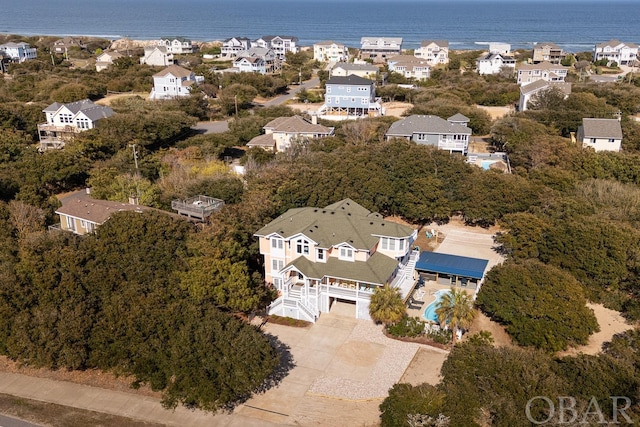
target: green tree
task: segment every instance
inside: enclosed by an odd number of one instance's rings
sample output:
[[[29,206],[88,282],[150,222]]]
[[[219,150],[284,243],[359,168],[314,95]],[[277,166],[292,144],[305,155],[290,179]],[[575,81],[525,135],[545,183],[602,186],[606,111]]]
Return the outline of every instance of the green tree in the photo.
[[[429,416],[433,419],[437,419],[441,412],[445,399],[445,395],[435,387],[426,383],[415,386],[403,383],[401,384],[395,384],[389,391],[389,395],[379,406],[380,411],[381,425],[384,427],[404,427],[408,425],[408,419],[413,415]]]
[[[448,325],[452,332],[452,341],[455,345],[458,330],[469,328],[476,315],[476,311],[474,310],[471,296],[465,290],[453,288],[447,293],[443,294],[441,299],[436,306],[436,313],[439,323],[443,326]]]
[[[487,275],[483,286],[476,301],[479,308],[493,319],[506,326],[506,330],[513,339],[521,345],[530,346],[549,351],[563,350],[570,346],[586,343],[590,335],[600,329],[592,310],[586,307],[586,302],[581,285],[569,274],[555,267],[533,260],[529,260],[521,263],[508,262],[493,268]]]
[[[372,319],[378,323],[383,323],[386,327],[401,320],[406,313],[406,309],[400,293],[400,289],[386,285],[383,287],[376,288],[372,294],[369,308],[369,312]]]

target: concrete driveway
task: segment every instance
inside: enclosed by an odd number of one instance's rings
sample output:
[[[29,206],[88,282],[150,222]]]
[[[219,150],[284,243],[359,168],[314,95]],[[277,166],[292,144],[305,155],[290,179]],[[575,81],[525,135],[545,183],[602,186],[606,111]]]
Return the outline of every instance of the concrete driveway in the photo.
[[[391,340],[383,335],[381,326],[374,325],[372,321],[358,320],[353,317],[354,309],[350,304],[338,303],[330,313],[323,313],[317,323],[307,328],[297,328],[271,324],[265,325],[264,331],[275,336],[289,347],[288,351],[295,365],[278,386],[252,398],[233,412],[245,419],[250,418],[276,424],[333,426],[342,425],[377,425],[379,421],[379,405],[388,393],[388,389],[398,382],[421,345]]]

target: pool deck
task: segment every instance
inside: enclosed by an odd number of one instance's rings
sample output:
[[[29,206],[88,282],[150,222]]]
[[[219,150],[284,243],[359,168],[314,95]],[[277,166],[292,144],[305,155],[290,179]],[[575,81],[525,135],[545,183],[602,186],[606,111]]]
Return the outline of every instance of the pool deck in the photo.
[[[430,304],[436,300],[435,291],[452,289],[452,286],[439,284],[434,281],[425,281],[424,286],[413,291],[413,296],[414,300],[421,303],[420,308],[407,308],[407,313],[409,317],[418,317],[424,321],[424,313],[429,304]],[[421,290],[424,291],[424,295],[421,301],[417,299],[416,293]],[[470,288],[462,288],[458,287],[459,289],[463,289],[472,296],[474,289]]]

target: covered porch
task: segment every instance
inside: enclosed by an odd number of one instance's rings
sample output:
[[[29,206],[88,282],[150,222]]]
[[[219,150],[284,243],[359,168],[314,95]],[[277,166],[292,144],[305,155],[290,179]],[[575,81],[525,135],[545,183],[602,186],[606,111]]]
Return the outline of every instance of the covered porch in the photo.
[[[467,288],[473,291],[478,290],[489,260],[439,253],[425,251],[421,253],[415,267],[423,281],[432,281],[439,285]]]

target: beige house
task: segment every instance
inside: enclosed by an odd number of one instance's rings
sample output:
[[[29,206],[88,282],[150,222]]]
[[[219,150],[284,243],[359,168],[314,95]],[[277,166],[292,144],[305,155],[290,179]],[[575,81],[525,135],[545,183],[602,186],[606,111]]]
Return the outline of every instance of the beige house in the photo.
[[[295,143],[304,143],[312,139],[334,136],[334,128],[321,125],[317,123],[317,117],[313,116],[311,122],[299,116],[293,116],[291,117],[280,117],[273,120],[266,124],[263,128],[265,134],[259,136],[252,139],[247,145],[249,147],[260,147],[268,151],[284,152]]]
[[[565,78],[567,75],[569,67],[553,64],[549,62],[542,62],[537,64],[522,64],[517,67],[517,83],[522,85],[534,82],[538,80],[542,80],[550,82],[564,82]]]
[[[566,57],[567,53],[563,49],[557,45],[553,43],[538,43],[534,45],[533,52],[533,57],[532,59],[534,63],[544,62],[548,62],[554,64],[560,64],[562,60]]]
[[[346,77],[350,75],[354,75],[360,77],[372,80],[376,80],[379,72],[379,68],[377,66],[366,63],[357,63],[337,62],[331,70],[331,77]]]
[[[123,57],[123,55],[117,52],[104,52],[96,58],[96,71],[98,72],[102,71],[106,69],[111,65],[112,65],[114,60],[118,59]]]
[[[144,55],[140,59],[140,64],[144,64],[152,66],[169,66],[174,64],[174,55],[168,50],[166,46],[148,46],[144,48]]]
[[[389,58],[387,61],[389,71],[395,72],[401,74],[406,78],[418,80],[427,80],[430,76],[431,66],[428,60],[409,55],[400,55]]]
[[[406,226],[384,220],[380,214],[372,212],[350,199],[345,199],[322,208],[307,207],[291,209],[256,232],[255,236],[259,238],[260,252],[264,256],[265,280],[278,290],[279,296],[269,307],[269,313],[315,322],[321,313],[330,311],[332,304],[338,300],[353,304],[354,318],[369,319],[369,304],[373,290],[386,284],[399,288],[404,297],[411,292],[416,283],[414,269],[419,252],[412,249],[418,231]]]
[[[323,41],[313,45],[314,59],[321,62],[334,62],[349,61],[349,52],[346,45],[330,41]]]
[[[417,58],[425,59],[430,65],[434,66],[440,64],[447,64],[449,61],[449,42],[445,40],[426,40],[421,42],[421,46],[413,52]]]
[[[84,235],[93,232],[98,227],[108,220],[113,213],[123,211],[127,211],[142,212],[151,208],[135,204],[130,204],[118,202],[94,199],[90,195],[87,191],[81,191],[62,199],[62,206],[54,212],[60,216],[60,224],[49,228],[54,229],[59,229],[80,235]]]
[[[582,126],[578,127],[577,137],[578,143],[582,144],[583,148],[589,147],[593,148],[596,152],[605,151],[613,151],[617,152],[621,150],[622,132],[620,121],[616,119],[588,118],[583,118]]]

